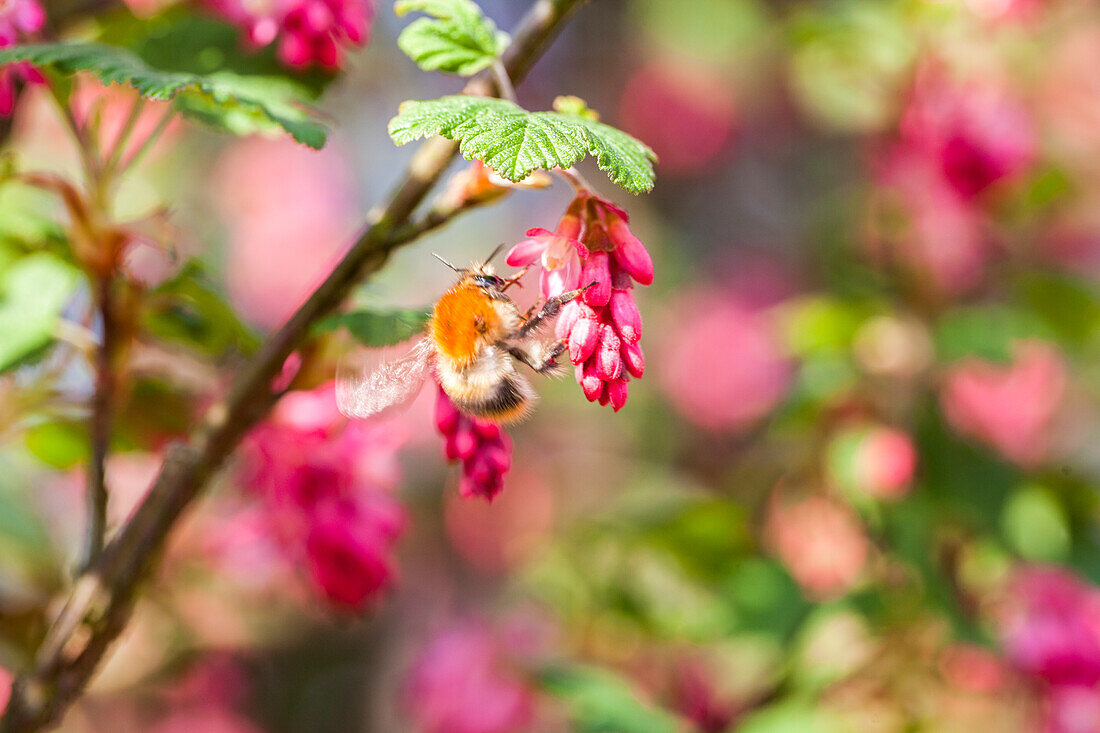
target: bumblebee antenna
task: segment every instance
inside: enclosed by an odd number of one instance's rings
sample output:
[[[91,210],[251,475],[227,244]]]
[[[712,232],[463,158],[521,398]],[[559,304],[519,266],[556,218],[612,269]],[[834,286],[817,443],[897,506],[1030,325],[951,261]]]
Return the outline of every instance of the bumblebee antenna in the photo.
[[[486,258],[485,263],[486,264],[490,263],[500,251],[504,248],[505,244],[501,243],[494,249],[490,255]]]
[[[452,264],[443,258],[439,254],[432,252],[432,256],[457,273],[462,272]]]

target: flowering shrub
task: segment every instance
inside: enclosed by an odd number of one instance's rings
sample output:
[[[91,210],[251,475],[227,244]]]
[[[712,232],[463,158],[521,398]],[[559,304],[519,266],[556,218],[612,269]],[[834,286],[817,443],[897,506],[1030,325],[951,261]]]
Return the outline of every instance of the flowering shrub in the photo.
[[[0,637],[0,731],[410,731],[422,733],[649,733],[906,730],[1100,733],[1100,216],[1100,80],[1100,4],[1059,0],[718,0],[588,3],[583,0],[72,0],[0,0]]]

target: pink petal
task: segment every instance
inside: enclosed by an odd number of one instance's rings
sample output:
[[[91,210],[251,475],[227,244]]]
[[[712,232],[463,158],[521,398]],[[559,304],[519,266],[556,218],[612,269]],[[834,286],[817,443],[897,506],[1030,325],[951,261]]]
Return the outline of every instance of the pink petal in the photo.
[[[547,246],[547,241],[543,239],[527,239],[516,244],[509,251],[506,257],[506,264],[513,267],[522,267],[532,264],[543,252]]]

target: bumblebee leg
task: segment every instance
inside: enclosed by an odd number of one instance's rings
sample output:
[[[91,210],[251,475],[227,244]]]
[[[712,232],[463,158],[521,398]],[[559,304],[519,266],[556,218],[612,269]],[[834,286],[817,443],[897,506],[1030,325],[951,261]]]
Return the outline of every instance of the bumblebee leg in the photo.
[[[519,346],[509,345],[506,348],[511,355],[540,374],[553,374],[558,370],[559,366],[555,360],[567,349],[567,342],[564,338],[547,346],[541,353],[533,354]]]
[[[586,287],[565,292],[560,295],[547,299],[538,313],[532,316],[513,334],[508,338],[517,339],[525,338],[540,327],[545,320],[556,316],[560,313],[562,306],[570,302],[581,295],[595,283],[592,283]]]

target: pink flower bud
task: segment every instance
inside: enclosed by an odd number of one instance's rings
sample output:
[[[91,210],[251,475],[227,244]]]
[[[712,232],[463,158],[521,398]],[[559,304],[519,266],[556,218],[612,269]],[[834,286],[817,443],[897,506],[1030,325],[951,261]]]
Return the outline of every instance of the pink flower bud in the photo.
[[[473,426],[482,443],[489,443],[498,442],[501,437],[501,430],[498,424],[488,421],[480,420],[473,422]]]
[[[624,406],[628,396],[628,384],[625,378],[621,378],[607,383],[607,391],[611,405],[616,413]]]
[[[579,364],[587,360],[594,352],[599,342],[600,326],[595,320],[587,318],[579,318],[574,325],[570,333],[568,342],[570,359],[573,364]]]
[[[510,469],[512,460],[511,453],[503,444],[498,444],[487,449],[484,453],[484,458],[486,465],[490,467],[494,473],[501,474],[505,473]]]
[[[440,434],[448,436],[456,430],[460,417],[460,413],[441,390],[438,398],[435,413],[436,428]]]
[[[454,448],[456,458],[463,460],[470,458],[477,450],[480,442],[476,432],[471,424],[462,424],[454,434],[455,439]]]
[[[621,350],[621,356],[624,367],[633,377],[640,378],[644,375],[645,367],[645,363],[643,351],[638,343],[628,343],[624,341]]]
[[[608,234],[615,247],[613,252],[619,264],[640,284],[649,285],[653,282],[654,268],[652,259],[645,247],[630,231],[625,221],[612,214],[608,219]]]
[[[610,311],[616,330],[624,342],[635,343],[640,339],[642,332],[642,322],[640,312],[634,300],[632,292],[628,290],[614,290],[610,297]]]
[[[596,374],[595,357],[576,367],[576,377],[587,400],[591,402],[596,401],[599,397],[603,388],[603,382]]]
[[[622,362],[620,353],[621,341],[615,333],[613,328],[605,324],[601,327],[599,348],[595,356],[596,366],[596,374],[601,380],[608,381],[616,379],[620,376],[622,368]]]
[[[564,339],[569,337],[574,324],[575,324],[581,313],[580,309],[581,303],[575,300],[564,306],[559,316],[555,325],[555,334],[558,339]]]
[[[444,452],[445,458],[449,461],[454,461],[459,459],[459,453],[457,441],[457,433],[452,432],[450,433],[443,433],[444,437]]]
[[[611,296],[611,278],[609,270],[609,255],[605,252],[592,252],[584,262],[580,283],[581,287],[587,287],[583,294],[584,302],[591,306],[598,307],[606,306]],[[586,286],[593,282],[597,283],[590,287]]]
[[[607,406],[610,401],[609,389],[608,388],[609,382],[601,382],[601,390],[598,399],[598,404],[602,406]]]

